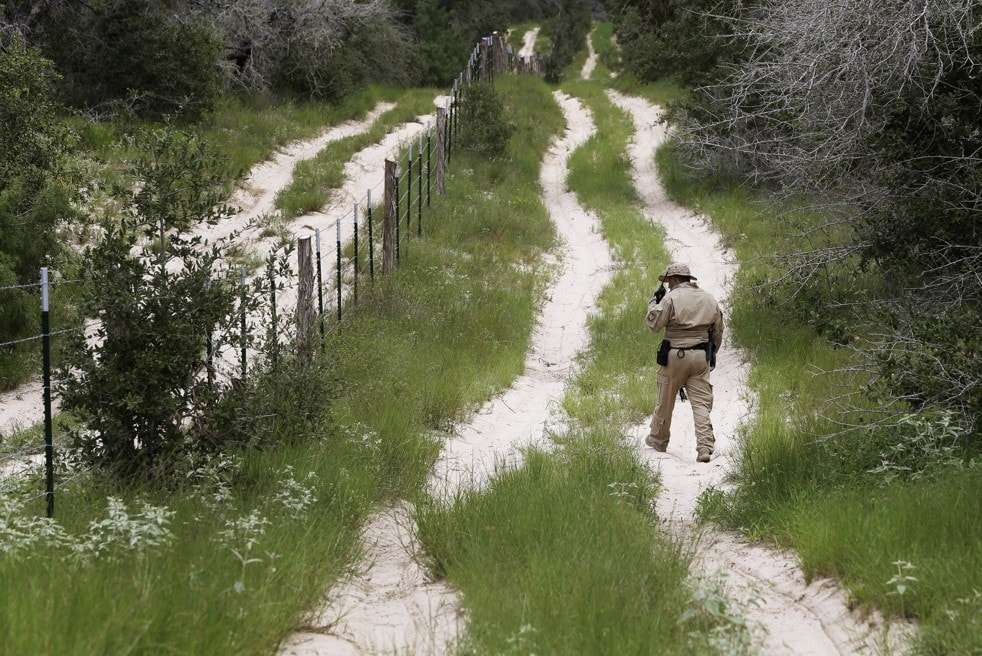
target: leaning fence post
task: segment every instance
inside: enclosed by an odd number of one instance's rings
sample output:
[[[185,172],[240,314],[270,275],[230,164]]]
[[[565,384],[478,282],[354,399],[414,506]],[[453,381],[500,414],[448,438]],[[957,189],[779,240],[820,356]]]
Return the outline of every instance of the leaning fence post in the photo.
[[[373,284],[375,277],[374,264],[374,245],[373,212],[371,194],[370,188],[367,192],[367,201],[368,239],[369,268],[370,272],[370,279]]]
[[[314,264],[311,249],[311,237],[298,238],[298,293],[296,309],[298,353],[302,361],[309,362],[313,356],[314,315],[315,315],[313,295],[315,285],[314,278]],[[318,253],[319,251],[319,230],[316,236]],[[319,255],[317,266],[319,272]]]
[[[46,480],[45,493],[47,509],[47,517],[52,519],[54,512],[53,428],[51,382],[49,296],[49,288],[48,267],[41,267],[40,272],[41,303],[42,363],[44,426],[45,464]]]
[[[315,231],[316,259],[317,293],[318,299],[318,314],[319,330],[322,346],[323,348],[325,337],[325,327],[323,297],[322,263],[321,246],[321,233],[319,227]]]
[[[446,134],[447,110],[443,107],[437,107],[436,134],[436,188],[438,195],[445,196],[447,195],[445,178],[446,174]]]
[[[397,163],[390,160],[385,160],[383,218],[382,236],[383,240],[382,251],[382,275],[390,275],[394,268],[395,247],[394,243],[395,237],[395,226],[398,222],[398,217],[394,218],[398,190],[397,175]]]
[[[239,280],[240,288],[240,361],[242,378],[245,379],[247,372],[247,331],[246,308],[246,294],[245,273],[244,269],[239,269],[240,276]]]
[[[342,301],[343,297],[342,282],[342,260],[341,237],[341,225],[342,217],[336,221],[336,274],[337,296],[337,319],[339,331],[342,318]]]

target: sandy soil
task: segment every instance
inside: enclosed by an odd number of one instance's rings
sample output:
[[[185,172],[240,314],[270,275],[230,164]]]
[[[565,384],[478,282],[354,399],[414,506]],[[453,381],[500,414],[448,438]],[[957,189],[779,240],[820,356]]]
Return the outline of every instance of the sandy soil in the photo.
[[[556,91],[555,95],[567,118],[567,133],[555,142],[543,162],[541,177],[544,201],[564,243],[559,272],[548,291],[525,363],[525,371],[505,393],[489,402],[448,441],[430,477],[430,488],[437,494],[451,494],[465,486],[484,485],[499,468],[521,463],[521,449],[530,444],[547,445],[544,432],[572,373],[575,356],[588,342],[587,321],[596,299],[610,275],[611,255],[600,234],[596,218],[577,204],[575,195],[566,189],[567,161],[571,153],[595,131],[590,114],[579,102]],[[409,508],[401,505],[378,514],[367,528],[363,542],[368,565],[332,590],[327,607],[310,626],[287,639],[281,654],[298,656],[379,653],[445,653],[464,622],[458,601],[452,590],[442,583],[429,581],[413,556],[420,548],[413,535]]]
[[[598,56],[594,48],[592,40],[592,32],[587,35],[588,56],[581,70],[581,79],[588,80],[591,78],[597,64]]]
[[[693,572],[720,576],[727,593],[754,628],[754,642],[764,654],[878,654],[884,638],[896,649],[907,627],[886,627],[875,615],[864,619],[850,611],[847,596],[832,580],[818,579],[808,584],[794,555],[747,542],[733,534],[697,527],[694,515],[697,496],[709,486],[722,486],[737,448],[737,428],[751,417],[755,400],[747,382],[750,367],[745,353],[735,346],[728,333],[712,378],[715,393],[713,419],[717,442],[716,454],[709,465],[697,464],[694,432],[689,404],[676,404],[669,452],[662,455],[644,445],[648,424],[636,427],[632,436],[642,459],[660,474],[663,486],[656,504],[657,515],[682,538],[695,541],[696,553]],[[646,215],[665,229],[666,245],[674,260],[689,263],[701,286],[716,296],[728,314],[729,294],[738,266],[733,253],[724,247],[718,234],[707,220],[669,201],[661,187],[654,159],[655,151],[666,138],[665,126],[659,123],[660,110],[645,100],[608,91],[611,100],[631,115],[637,131],[629,150],[635,185],[643,202]]]
[[[34,380],[14,390],[0,394],[0,436],[9,435],[34,425],[41,421],[43,416],[42,399],[42,386],[40,380]],[[53,407],[57,412],[58,401],[56,397],[53,401]]]
[[[523,44],[518,53],[519,57],[527,58],[533,56],[535,53],[535,47],[538,35],[540,31],[541,27],[536,27],[524,33],[523,40]]]

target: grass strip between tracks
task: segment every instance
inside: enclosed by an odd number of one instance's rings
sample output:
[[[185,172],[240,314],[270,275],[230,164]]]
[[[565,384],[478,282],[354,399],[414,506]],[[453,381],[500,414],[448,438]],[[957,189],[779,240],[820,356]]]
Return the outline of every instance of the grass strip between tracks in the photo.
[[[379,502],[412,494],[422,483],[439,447],[431,435],[463,417],[520,373],[545,275],[540,255],[553,246],[555,234],[534,184],[545,147],[563,122],[543,83],[525,75],[498,82],[518,129],[506,158],[493,161],[455,152],[447,199],[437,199],[427,217],[428,237],[413,241],[400,271],[364,294],[339,333],[330,337],[318,378],[295,380],[295,385],[324,387],[324,414],[307,420],[287,413],[273,420],[265,450],[240,451],[241,469],[228,472],[227,490],[216,499],[214,489],[194,490],[189,483],[119,485],[95,475],[60,484],[56,517],[71,535],[87,534],[91,522],[106,519],[106,498],[112,496],[125,502],[132,516],[112,521],[124,531],[144,501],[174,511],[170,526],[174,538],[165,545],[135,552],[115,547],[101,557],[79,564],[62,548],[37,544],[16,556],[0,555],[0,652],[7,654],[268,654],[285,634],[303,624],[304,616],[355,560],[361,523]],[[282,493],[297,507],[303,505],[302,494],[283,487],[290,478],[315,497],[294,519]],[[35,516],[43,510],[40,499],[23,510]],[[15,538],[0,531],[0,542]]]
[[[323,208],[327,203],[333,190],[341,187],[345,179],[344,166],[357,152],[382,140],[389,131],[422,115],[433,114],[437,111],[433,102],[438,91],[430,89],[407,89],[396,100],[397,106],[381,115],[368,131],[330,143],[313,158],[297,163],[292,182],[276,196],[276,206],[287,220]]]
[[[625,151],[633,130],[629,118],[608,102],[598,83],[571,83],[565,88],[591,107],[599,131],[571,156],[569,184],[584,205],[596,211],[619,268],[599,300],[599,312],[590,319],[591,345],[564,401],[573,423],[568,433],[553,436],[559,447],[553,452],[531,451],[522,467],[499,475],[485,491],[463,493],[447,506],[429,500],[417,505],[417,524],[434,572],[446,577],[461,591],[470,626],[461,646],[461,653],[611,654],[694,654],[715,652],[714,640],[730,627],[719,596],[697,596],[687,584],[688,560],[680,547],[657,530],[651,507],[658,483],[624,440],[624,428],[646,416],[654,399],[655,345],[641,323],[646,303],[667,260],[660,231],[640,214]]]
[[[771,256],[789,245],[791,227],[782,222],[782,212],[733,182],[692,177],[669,144],[656,154],[667,192],[677,202],[709,216],[742,263],[735,285],[732,325],[737,339],[751,354],[755,366],[750,381],[758,397],[756,420],[747,428],[735,473],[737,485],[734,494],[711,493],[703,497],[702,515],[754,538],[771,540],[797,551],[807,575],[829,575],[842,581],[860,603],[918,620],[917,651],[926,654],[982,654],[982,468],[951,468],[921,479],[887,482],[867,471],[881,464],[880,453],[891,440],[881,430],[830,439],[818,438],[839,430],[823,417],[830,398],[860,390],[862,379],[819,374],[847,364],[849,355],[807,326],[793,306],[762,302],[753,285],[775,271]]]

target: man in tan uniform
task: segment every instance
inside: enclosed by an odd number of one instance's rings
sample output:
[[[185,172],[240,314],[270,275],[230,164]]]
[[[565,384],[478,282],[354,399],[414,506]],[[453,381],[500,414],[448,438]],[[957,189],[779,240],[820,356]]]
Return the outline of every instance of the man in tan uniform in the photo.
[[[660,280],[664,283],[649,303],[645,320],[649,329],[656,333],[664,328],[665,334],[659,354],[659,371],[657,376],[658,396],[650,431],[646,443],[657,451],[665,452],[669,442],[672,415],[676,397],[684,385],[692,406],[697,442],[697,462],[709,462],[715,443],[710,416],[713,402],[713,392],[710,380],[710,355],[717,352],[722,342],[724,328],[722,314],[717,301],[712,295],[698,287],[686,264],[672,263]],[[665,291],[666,282],[670,291]]]

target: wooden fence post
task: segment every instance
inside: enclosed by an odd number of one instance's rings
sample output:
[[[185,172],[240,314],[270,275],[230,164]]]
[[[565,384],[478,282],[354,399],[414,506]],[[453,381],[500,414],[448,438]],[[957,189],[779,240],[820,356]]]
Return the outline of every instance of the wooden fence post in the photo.
[[[314,296],[315,288],[315,270],[310,237],[298,238],[298,265],[299,279],[296,311],[297,315],[297,338],[299,354],[302,361],[309,362],[313,357],[315,341],[315,332],[317,324]]]
[[[488,82],[490,74],[489,60],[489,48],[487,39],[482,39],[480,45],[480,73],[479,78],[481,82]]]
[[[439,195],[444,196],[447,194],[445,177],[446,171],[446,130],[447,112],[444,107],[437,107],[436,134],[436,150],[435,154],[436,162],[436,190]]]
[[[395,216],[396,208],[396,184],[397,166],[396,162],[386,159],[385,164],[383,218],[383,224],[382,235],[383,239],[382,252],[382,275],[388,275],[395,269],[395,225],[399,218]]]

